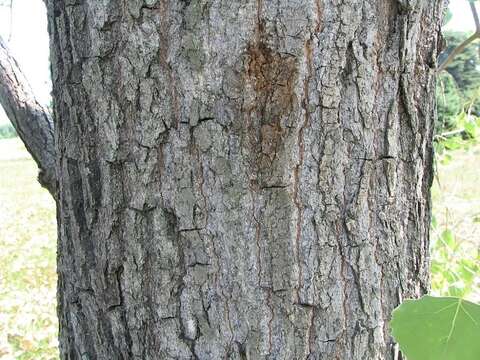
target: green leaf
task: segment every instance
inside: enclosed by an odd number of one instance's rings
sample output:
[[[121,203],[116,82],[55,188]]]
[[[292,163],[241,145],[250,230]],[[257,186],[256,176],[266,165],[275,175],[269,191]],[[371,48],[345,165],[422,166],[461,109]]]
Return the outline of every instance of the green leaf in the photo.
[[[407,300],[394,311],[390,325],[392,329],[392,335],[399,344],[400,348],[409,360],[480,360],[480,306],[462,299],[450,297],[437,297],[425,296],[418,300]]]
[[[445,147],[442,142],[435,142],[434,145],[435,152],[437,155],[441,155],[445,150]]]
[[[462,147],[461,141],[462,140],[457,137],[451,137],[453,138],[446,139],[444,142],[444,146],[449,150],[456,150]]]
[[[445,154],[442,159],[441,162],[444,165],[448,165],[453,159],[452,155],[448,153],[445,153]]]
[[[476,138],[477,136],[477,127],[476,123],[472,122],[467,122],[469,123],[465,123],[464,126],[466,133],[472,138]]]
[[[450,229],[447,229],[443,231],[441,235],[441,239],[445,245],[447,245],[450,249],[454,250],[458,247],[458,243],[456,242],[455,237],[453,233]]]

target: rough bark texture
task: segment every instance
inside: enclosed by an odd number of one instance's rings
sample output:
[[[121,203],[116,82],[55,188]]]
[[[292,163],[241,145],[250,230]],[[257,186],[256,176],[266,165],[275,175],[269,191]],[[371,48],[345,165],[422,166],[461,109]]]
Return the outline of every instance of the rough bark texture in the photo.
[[[59,303],[61,356],[66,359],[393,359],[395,351],[388,329],[389,314],[402,298],[414,297],[428,290],[428,237],[430,213],[429,189],[432,177],[432,136],[434,117],[434,79],[442,0],[240,0],[128,0],[53,0],[48,4],[49,10],[59,175]]]
[[[6,45],[0,36],[0,104],[4,109],[8,117],[28,150],[36,162],[40,170],[38,179],[42,186],[48,189],[53,196],[56,197],[55,152],[53,123],[49,112],[36,100],[31,88],[24,76],[18,65],[9,52]]]

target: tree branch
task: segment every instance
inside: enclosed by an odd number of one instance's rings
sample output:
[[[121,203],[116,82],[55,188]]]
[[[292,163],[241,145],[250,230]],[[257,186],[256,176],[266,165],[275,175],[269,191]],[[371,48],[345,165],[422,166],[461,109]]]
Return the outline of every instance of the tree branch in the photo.
[[[439,73],[444,70],[446,69],[446,68],[458,54],[459,54],[471,43],[478,38],[480,38],[480,33],[476,32],[464,41],[452,51],[450,53],[446,59],[438,66],[437,73]]]
[[[480,38],[480,22],[478,14],[475,3],[473,1],[469,1],[470,7],[476,26],[476,30],[474,34],[473,34],[454,49],[442,63],[438,66],[437,73],[439,73],[445,69],[459,53],[460,53],[471,43],[476,39]]]
[[[476,27],[476,32],[478,33],[480,30],[480,24],[479,17],[477,11],[476,6],[474,1],[469,1],[469,3],[472,14],[473,15]]]
[[[6,46],[0,36],[0,103],[3,107],[6,113],[29,152],[36,162],[39,168],[39,175],[38,179],[41,185],[48,189],[52,195],[56,198],[55,153],[53,124],[51,116],[48,111],[36,100],[31,88],[16,62],[10,54]]]

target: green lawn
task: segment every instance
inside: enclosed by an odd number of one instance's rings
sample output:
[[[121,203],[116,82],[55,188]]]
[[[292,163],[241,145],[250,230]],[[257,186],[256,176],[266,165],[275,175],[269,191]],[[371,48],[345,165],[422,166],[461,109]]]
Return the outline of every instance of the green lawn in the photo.
[[[48,192],[40,187],[36,180],[37,167],[18,139],[0,140],[0,359],[37,359],[42,360],[58,358],[57,343],[57,322],[55,308],[56,304],[56,275],[55,270],[56,258],[56,232],[54,203]]]
[[[18,139],[0,140],[0,359],[57,359],[57,321],[55,311],[55,296],[56,280],[55,269],[56,235],[54,203],[47,192],[39,186],[36,180],[37,168]],[[468,152],[454,152],[455,161],[447,165],[439,165],[439,181],[435,182],[433,193],[435,218],[438,224],[433,233],[433,242],[440,242],[438,235],[448,229],[455,234],[457,246],[453,252],[448,248],[446,259],[441,260],[448,264],[453,264],[457,261],[464,261],[463,257],[477,261],[474,255],[480,244],[480,145]],[[435,273],[432,277],[439,288],[434,290],[440,294],[444,294],[444,290],[439,287],[446,281],[444,275]],[[475,300],[480,300],[480,293],[477,288],[470,296]],[[434,251],[432,258],[438,257]]]

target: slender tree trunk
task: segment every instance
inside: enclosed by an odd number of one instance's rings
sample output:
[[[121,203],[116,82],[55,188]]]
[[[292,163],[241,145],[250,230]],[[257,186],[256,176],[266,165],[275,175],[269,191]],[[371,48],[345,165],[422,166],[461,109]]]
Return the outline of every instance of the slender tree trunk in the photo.
[[[59,244],[58,248],[60,345],[62,359],[394,359],[395,352],[388,326],[389,313],[403,298],[419,296],[428,289],[428,238],[430,214],[429,188],[432,180],[432,135],[434,120],[434,81],[442,0],[247,0],[237,1],[207,0],[52,0],[48,3],[59,185]]]

